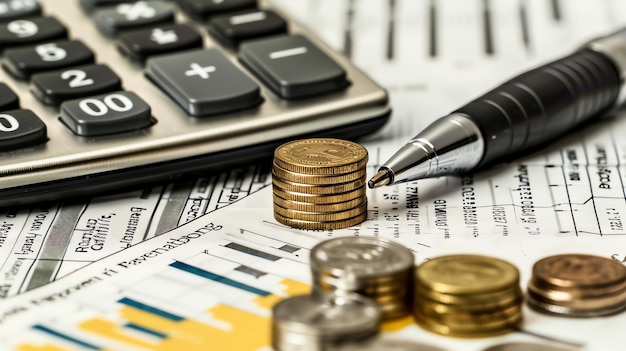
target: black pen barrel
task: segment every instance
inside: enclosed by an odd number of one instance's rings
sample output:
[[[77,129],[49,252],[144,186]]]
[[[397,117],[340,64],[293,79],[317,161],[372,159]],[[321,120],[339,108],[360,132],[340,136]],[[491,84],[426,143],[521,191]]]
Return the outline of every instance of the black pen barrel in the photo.
[[[607,111],[615,106],[621,88],[620,72],[612,60],[603,54],[589,49],[585,49],[527,72],[508,81],[457,110],[453,113],[464,115],[474,122],[480,131],[485,141],[483,158],[477,166],[480,167],[542,145],[551,141],[592,117]]]

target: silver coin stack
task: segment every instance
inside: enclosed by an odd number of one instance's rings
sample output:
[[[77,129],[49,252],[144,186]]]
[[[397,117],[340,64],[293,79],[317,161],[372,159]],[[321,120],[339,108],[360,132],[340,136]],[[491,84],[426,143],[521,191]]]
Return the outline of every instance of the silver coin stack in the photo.
[[[313,289],[313,294],[321,294],[329,292],[342,293],[356,293],[368,297],[378,304],[382,312],[382,320],[390,320],[403,317],[410,314],[412,310],[412,296],[414,257],[411,251],[402,245],[392,241],[376,237],[340,237],[324,241],[318,244],[311,250],[310,263],[312,271]]]
[[[272,345],[275,351],[326,351],[329,346],[336,345],[349,341],[365,340],[374,336],[379,332],[381,320],[380,308],[371,300],[356,294],[329,294],[307,295],[295,296],[282,300],[273,307],[272,330]]]

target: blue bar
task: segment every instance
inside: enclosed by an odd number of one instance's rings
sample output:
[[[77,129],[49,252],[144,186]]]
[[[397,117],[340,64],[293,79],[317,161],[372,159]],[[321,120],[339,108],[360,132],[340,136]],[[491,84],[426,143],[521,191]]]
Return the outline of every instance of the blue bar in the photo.
[[[177,322],[183,320],[184,318],[165,311],[159,309],[125,297],[117,301],[118,302],[153,314],[165,318],[172,320]]]
[[[170,266],[184,271],[193,274],[206,278],[213,281],[217,282],[239,289],[256,294],[262,296],[267,296],[272,294],[267,291],[235,281],[226,277],[212,273],[196,267],[187,264],[179,261],[176,261],[172,263],[171,262]]]
[[[147,328],[133,323],[128,323],[124,325],[124,327],[142,332],[150,335],[153,336],[163,339],[167,337],[167,335],[163,333],[150,329]]]
[[[102,350],[102,348],[77,339],[66,335],[59,332],[51,329],[42,325],[33,325],[32,328],[49,334],[56,337],[60,338],[60,339],[74,343],[88,349],[95,350]]]

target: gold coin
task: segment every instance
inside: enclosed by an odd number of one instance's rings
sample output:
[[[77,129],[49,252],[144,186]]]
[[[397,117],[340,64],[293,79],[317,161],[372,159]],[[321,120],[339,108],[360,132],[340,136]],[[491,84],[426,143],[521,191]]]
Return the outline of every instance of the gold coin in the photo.
[[[306,212],[332,212],[343,211],[351,209],[366,201],[367,199],[366,194],[353,199],[341,202],[337,202],[328,204],[320,204],[303,202],[284,199],[274,194],[273,199],[274,203],[281,207]]]
[[[277,177],[284,180],[305,184],[320,185],[336,184],[354,181],[366,177],[366,167],[352,172],[340,174],[324,175],[306,174],[289,171],[281,167],[274,162],[273,165],[272,172],[273,176]]]
[[[504,309],[494,311],[487,313],[447,313],[443,314],[437,313],[431,313],[422,309],[423,306],[415,306],[414,309],[415,313],[425,316],[435,321],[445,324],[454,329],[469,328],[479,326],[482,328],[498,328],[506,324],[512,319],[518,316],[522,315],[522,308],[521,304],[517,304]]]
[[[279,223],[295,228],[299,229],[312,230],[327,230],[340,229],[350,227],[361,223],[367,219],[367,211],[363,212],[363,213],[351,218],[343,220],[322,222],[318,221],[310,221],[290,218],[282,216],[274,212],[274,217]]]
[[[414,298],[416,304],[424,303],[433,306],[442,306],[441,309],[458,309],[459,311],[466,310],[477,310],[477,311],[502,308],[518,302],[523,298],[523,294],[520,288],[518,286],[517,289],[509,290],[511,292],[507,295],[503,294],[497,298],[489,300],[485,299],[472,299],[472,295],[458,295],[464,297],[466,300],[458,299],[453,299],[454,303],[441,302],[441,300],[446,300],[446,298],[433,293],[428,296],[424,295],[424,289],[417,288],[415,293]],[[429,297],[431,296],[436,297],[436,300]]]
[[[519,285],[519,272],[515,266],[503,260],[492,257],[477,255],[449,255],[434,258],[420,265],[416,271],[416,282],[432,290],[444,293],[457,294],[486,293],[503,290]]]
[[[367,163],[368,157],[367,150],[362,146],[356,143],[349,141],[331,138],[313,138],[288,142],[279,146],[275,151],[274,156],[274,162],[282,168],[290,171],[307,174],[341,174],[356,171],[365,167]]]
[[[330,222],[344,220],[354,217],[363,213],[367,213],[367,201],[355,207],[355,208],[343,211],[331,212],[308,212],[289,209],[279,206],[274,202],[274,212],[279,215],[288,218],[309,221],[313,221]]]
[[[551,297],[555,296],[547,296],[542,290],[535,290],[535,288],[530,285],[528,287],[528,295],[531,296],[538,301],[549,304],[562,306],[578,310],[598,310],[603,309],[620,304],[626,304],[626,290],[616,293],[607,295],[602,297],[584,298],[580,298],[565,300],[556,300]]]
[[[520,306],[524,298],[520,295],[518,295],[500,302],[500,301],[485,305],[452,305],[440,303],[423,297],[414,299],[414,305],[422,311],[428,314],[451,314],[460,315],[469,314],[474,315],[495,313],[496,312],[508,309],[512,306]]]
[[[366,196],[366,187],[361,187],[355,190],[328,195],[312,194],[290,191],[281,188],[273,185],[272,189],[274,195],[287,200],[311,203],[312,204],[333,204],[348,201],[360,197]]]
[[[425,329],[438,334],[446,336],[465,338],[478,338],[502,335],[512,332],[518,329],[523,319],[522,314],[514,315],[509,319],[481,325],[451,326],[445,323],[440,322],[433,318],[414,311],[414,316],[418,325]]]
[[[272,181],[273,185],[285,190],[302,193],[313,194],[327,195],[347,192],[355,190],[359,188],[365,188],[366,179],[362,178],[354,181],[343,183],[328,185],[312,185],[292,182],[280,179],[276,177],[272,177]]]
[[[533,265],[532,274],[534,279],[556,287],[595,287],[620,284],[626,280],[626,267],[614,260],[603,257],[584,254],[563,254],[546,257],[538,261]]]
[[[440,303],[456,305],[482,305],[499,304],[523,295],[521,288],[517,285],[503,290],[479,294],[477,293],[460,295],[443,293],[430,289],[418,284],[416,287],[416,299],[419,297],[424,297]]]

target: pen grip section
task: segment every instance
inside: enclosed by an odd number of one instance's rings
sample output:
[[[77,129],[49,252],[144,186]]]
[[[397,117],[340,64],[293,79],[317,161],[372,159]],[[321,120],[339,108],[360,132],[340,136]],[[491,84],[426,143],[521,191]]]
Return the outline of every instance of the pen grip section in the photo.
[[[621,84],[618,71],[612,61],[603,54],[589,50],[582,50],[571,55],[529,71],[508,81],[491,91],[455,111],[469,117],[480,129],[485,140],[485,153],[479,167],[539,146],[552,140],[592,117],[606,111],[612,107],[618,96]]]

